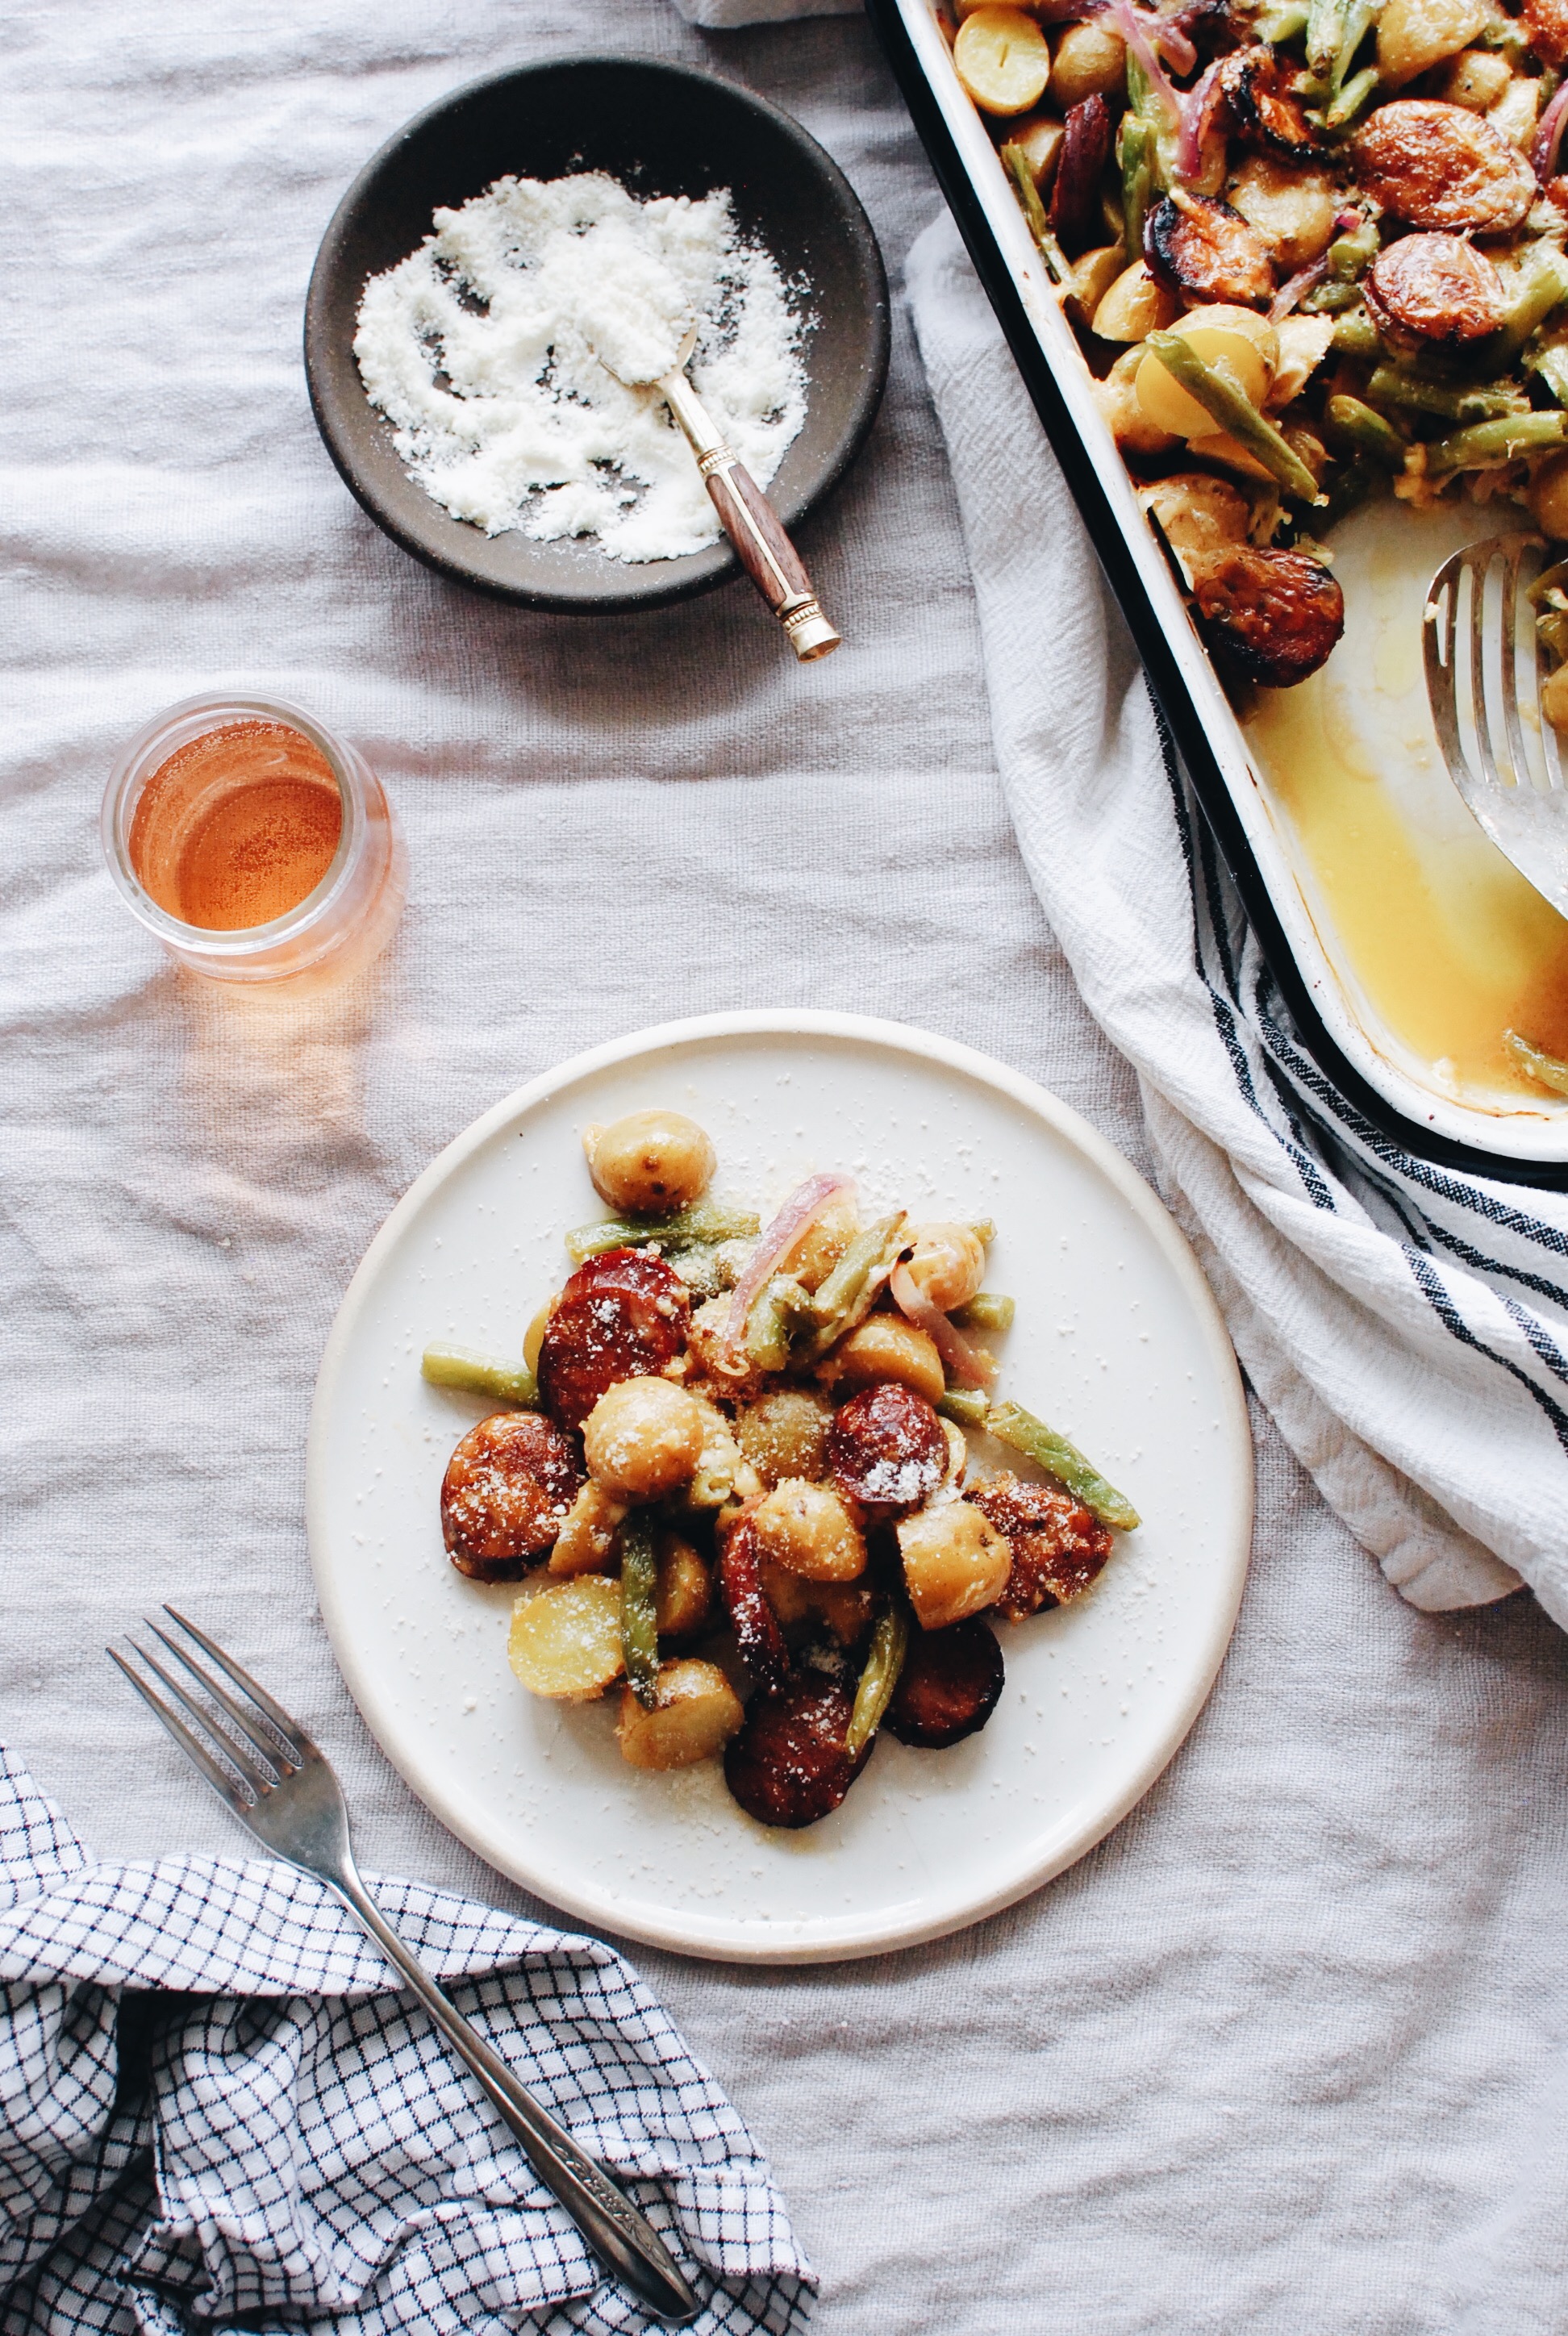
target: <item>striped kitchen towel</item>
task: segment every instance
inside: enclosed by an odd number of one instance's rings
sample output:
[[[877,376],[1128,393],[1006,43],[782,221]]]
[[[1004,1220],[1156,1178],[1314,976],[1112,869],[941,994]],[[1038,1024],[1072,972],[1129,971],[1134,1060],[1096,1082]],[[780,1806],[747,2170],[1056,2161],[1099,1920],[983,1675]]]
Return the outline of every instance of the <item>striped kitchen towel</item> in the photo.
[[[1135,1068],[1162,1190],[1199,1254],[1253,1387],[1326,1498],[1412,1602],[1440,1610],[1495,1600],[1526,1580],[1560,1624],[1568,1615],[1568,1198],[1476,1180],[1409,1157],[1368,1124],[1322,1076],[1300,1042],[1189,791],[1168,754],[1131,645],[1037,419],[950,220],[944,215],[912,247],[906,273],[917,334],[952,463],[979,608],[997,756],[1022,851],[1044,908],[1095,1017]]]
[[[209,1858],[96,1864],[15,1761],[0,1749],[0,2331],[10,2336],[172,2336],[235,2323],[268,2336],[432,2336],[460,2331],[511,2336],[523,2326],[621,2336],[657,2324],[599,2269],[511,2137],[370,1943],[321,1886],[287,1868]],[[374,1891],[385,1914],[500,2052],[584,2146],[623,2177],[703,2295],[703,2336],[790,2336],[805,2326],[813,2283],[767,2169],[741,2120],[632,1971],[608,1947],[410,1883],[381,1882]]]

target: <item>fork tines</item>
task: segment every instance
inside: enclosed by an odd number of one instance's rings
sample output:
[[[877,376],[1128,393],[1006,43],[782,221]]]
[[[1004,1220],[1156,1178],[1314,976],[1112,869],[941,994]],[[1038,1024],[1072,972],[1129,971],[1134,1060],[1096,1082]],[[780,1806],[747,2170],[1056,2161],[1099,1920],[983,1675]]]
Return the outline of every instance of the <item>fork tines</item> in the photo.
[[[302,1766],[314,1747],[283,1708],[199,1627],[167,1604],[162,1611],[204,1652],[223,1678],[214,1677],[185,1646],[149,1618],[146,1627],[209,1699],[201,1702],[152,1652],[131,1641],[131,1652],[166,1691],[163,1695],[112,1646],[106,1651],[179,1747],[241,1815]]]

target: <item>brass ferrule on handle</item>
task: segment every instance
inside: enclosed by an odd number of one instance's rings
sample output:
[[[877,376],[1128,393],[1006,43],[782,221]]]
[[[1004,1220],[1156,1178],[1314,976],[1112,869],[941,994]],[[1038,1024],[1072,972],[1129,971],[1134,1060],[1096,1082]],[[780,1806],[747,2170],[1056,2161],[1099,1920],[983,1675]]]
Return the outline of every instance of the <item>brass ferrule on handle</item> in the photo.
[[[770,502],[726,443],[692,387],[683,367],[662,377],[657,385],[689,443],[723,525],[749,575],[784,628],[800,661],[813,661],[838,647],[842,637],[823,614],[806,570]]]

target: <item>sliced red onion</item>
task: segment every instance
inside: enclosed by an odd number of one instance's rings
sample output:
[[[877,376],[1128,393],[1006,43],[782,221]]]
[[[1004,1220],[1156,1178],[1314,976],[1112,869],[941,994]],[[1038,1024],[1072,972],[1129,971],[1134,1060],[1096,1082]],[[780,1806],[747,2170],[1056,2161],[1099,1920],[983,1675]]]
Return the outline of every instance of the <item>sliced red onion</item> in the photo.
[[[1156,16],[1150,24],[1151,37],[1156,48],[1162,51],[1174,72],[1183,74],[1191,73],[1197,63],[1198,52],[1191,38],[1177,24]]]
[[[1131,0],[1111,0],[1102,13],[1103,20],[1119,32],[1165,108],[1173,126],[1181,127],[1182,109],[1178,94],[1163,69],[1150,37],[1151,20],[1139,15],[1131,5]]]
[[[900,1260],[891,1277],[889,1287],[895,1304],[913,1325],[929,1334],[939,1349],[950,1377],[963,1388],[987,1387],[996,1376],[996,1365],[972,1346],[919,1286],[905,1261]]]
[[[1178,93],[1177,102],[1182,122],[1174,156],[1174,174],[1183,183],[1197,177],[1203,166],[1203,142],[1210,96],[1221,68],[1217,60],[1210,64],[1191,91]]]
[[[751,1260],[731,1295],[725,1343],[734,1355],[743,1346],[747,1320],[754,1301],[782,1260],[835,1196],[852,1189],[852,1180],[837,1172],[813,1176],[794,1191],[761,1235]]]
[[[1336,233],[1342,236],[1353,234],[1359,231],[1364,223],[1364,214],[1353,209],[1345,209],[1337,214],[1334,222]]]
[[[1537,128],[1531,148],[1531,159],[1539,183],[1544,187],[1554,174],[1568,109],[1568,81],[1565,81],[1548,104]]]
[[[1303,295],[1327,273],[1329,264],[1326,255],[1299,271],[1281,287],[1267,312],[1270,324],[1279,324],[1294,310]]]

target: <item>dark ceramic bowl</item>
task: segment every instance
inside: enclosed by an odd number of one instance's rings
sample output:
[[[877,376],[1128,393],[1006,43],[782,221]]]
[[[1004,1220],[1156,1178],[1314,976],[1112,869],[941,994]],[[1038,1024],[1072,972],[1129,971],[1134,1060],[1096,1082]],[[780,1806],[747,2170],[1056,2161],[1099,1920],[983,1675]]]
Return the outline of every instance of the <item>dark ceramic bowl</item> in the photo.
[[[814,508],[836,483],[862,444],[881,399],[889,355],[887,278],[873,232],[855,193],[825,152],[789,117],[731,83],[697,70],[638,57],[587,56],[527,66],[468,85],[416,116],[366,166],[336,210],[316,260],[306,309],[305,357],[312,405],[325,442],[346,484],[375,521],[407,551],[445,575],[500,597],[545,610],[600,612],[655,606],[709,589],[740,569],[727,541],[676,559],[634,566],[608,558],[589,541],[535,542],[517,530],[492,537],[451,516],[404,472],[389,423],[366,400],[352,347],[364,282],[413,253],[430,231],[436,206],[459,206],[508,173],[548,180],[583,170],[605,170],[638,195],[701,195],[728,186],[741,229],[764,242],[787,279],[804,278],[812,319],[802,339],[809,387],[807,418],[768,490],[787,528]]]

